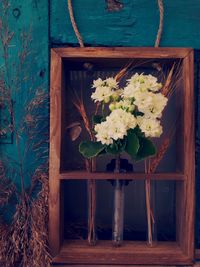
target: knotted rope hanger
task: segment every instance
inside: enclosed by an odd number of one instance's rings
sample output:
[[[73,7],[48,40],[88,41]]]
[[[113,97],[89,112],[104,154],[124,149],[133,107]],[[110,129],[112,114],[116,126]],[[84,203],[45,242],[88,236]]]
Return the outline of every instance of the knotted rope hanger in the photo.
[[[84,47],[83,39],[79,31],[74,17],[72,4],[72,0],[68,0],[68,7],[71,23],[76,36],[79,43],[80,47]],[[158,4],[160,16],[159,26],[155,42],[155,47],[159,47],[162,34],[163,29],[164,11],[163,1],[162,0],[158,0]]]
[[[162,0],[158,0],[158,4],[160,16],[159,28],[158,30],[156,39],[155,44],[154,46],[157,47],[159,47],[162,34],[163,29],[163,25],[164,11],[163,1]]]
[[[68,7],[71,23],[73,28],[76,36],[78,40],[80,47],[84,47],[84,45],[82,37],[79,31],[76,23],[75,20],[73,12],[72,1],[70,0],[68,0]]]

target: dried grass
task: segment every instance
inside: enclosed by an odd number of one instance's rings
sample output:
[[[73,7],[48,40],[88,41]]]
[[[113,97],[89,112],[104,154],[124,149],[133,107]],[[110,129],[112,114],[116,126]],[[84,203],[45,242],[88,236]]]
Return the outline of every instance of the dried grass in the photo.
[[[0,240],[0,244],[3,244],[1,251],[1,257],[5,263],[5,267],[9,267],[14,266],[14,263],[19,262],[20,266],[27,267],[31,266],[38,267],[45,267],[50,266],[51,258],[49,253],[47,239],[48,241],[47,223],[48,225],[48,177],[46,173],[43,173],[42,169],[36,171],[34,179],[41,186],[41,190],[38,193],[34,200],[31,196],[32,190],[23,194],[25,195],[20,195],[18,204],[16,206],[16,210],[11,224],[5,230],[5,227],[0,228],[1,237]]]
[[[51,259],[48,248],[48,163],[48,94],[44,92],[42,87],[34,88],[27,88],[26,93],[27,99],[21,109],[23,111],[21,117],[16,119],[12,103],[13,99],[16,95],[20,97],[21,90],[24,90],[23,84],[28,79],[32,83],[33,77],[22,76],[28,72],[26,68],[30,63],[30,52],[29,47],[31,40],[31,32],[21,32],[21,43],[22,47],[19,53],[19,65],[16,70],[15,77],[10,78],[9,74],[10,70],[8,62],[8,48],[13,37],[14,33],[10,32],[8,26],[8,13],[10,6],[8,0],[3,0],[2,5],[2,16],[0,19],[0,40],[3,48],[5,65],[5,69],[0,71],[0,103],[6,105],[12,119],[12,124],[9,129],[14,132],[14,142],[18,155],[13,158],[11,155],[4,156],[0,162],[0,209],[6,209],[11,199],[15,209],[10,225],[5,224],[2,216],[0,216],[0,261],[3,261],[5,267],[13,267],[17,261],[19,266],[28,267],[46,267],[50,265]],[[28,172],[25,165],[25,160],[30,155],[34,155],[35,159],[30,162]],[[16,178],[21,182],[16,187],[14,183]],[[25,185],[25,180],[30,182],[30,186]]]
[[[173,64],[173,65],[168,73],[166,77],[164,77],[164,85],[161,90],[161,93],[165,96],[169,98],[171,97],[173,93],[177,91],[182,80],[182,74],[181,76],[182,70],[182,68],[181,61],[178,62]]]
[[[0,161],[0,207],[6,205],[8,202],[10,198],[13,194],[15,190],[15,187],[11,180],[10,180],[7,178],[5,169],[2,161]]]

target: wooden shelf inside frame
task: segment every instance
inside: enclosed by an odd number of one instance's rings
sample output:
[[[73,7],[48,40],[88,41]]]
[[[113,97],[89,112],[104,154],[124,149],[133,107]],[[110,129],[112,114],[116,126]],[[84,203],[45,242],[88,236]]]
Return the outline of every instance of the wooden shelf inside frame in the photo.
[[[124,241],[123,245],[117,248],[112,246],[112,241],[98,241],[97,246],[89,246],[87,241],[81,240],[69,240],[65,241],[61,247],[60,252],[53,260],[54,263],[77,264],[111,264],[141,264],[154,265],[165,264],[167,260],[169,265],[178,265],[185,264],[187,265],[192,264],[192,259],[185,256],[176,242],[158,242],[156,246],[152,248],[147,246],[147,243],[139,241]]]
[[[77,171],[70,171],[68,172],[64,172],[60,173],[59,178],[59,179],[64,180],[72,179],[77,180],[93,179],[94,180],[108,180],[106,179],[112,180],[116,179],[133,180],[143,180],[147,179],[158,180],[164,180],[181,181],[185,181],[184,174],[180,173],[155,173],[151,174],[139,173],[115,173],[115,174],[107,172],[97,172]]]

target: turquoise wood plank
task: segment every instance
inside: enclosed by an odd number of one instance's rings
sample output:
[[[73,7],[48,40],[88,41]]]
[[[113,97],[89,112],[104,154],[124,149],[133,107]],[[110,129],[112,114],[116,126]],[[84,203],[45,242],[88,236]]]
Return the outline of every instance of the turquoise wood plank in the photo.
[[[159,22],[159,12],[156,0],[122,0],[124,7],[120,12],[107,12],[105,1],[83,0],[72,0],[75,18],[85,43],[90,45],[117,46],[153,46],[155,41]],[[164,24],[163,35],[160,46],[169,47],[189,47],[200,48],[200,0],[164,0]],[[77,40],[74,34],[69,17],[66,0],[51,0],[50,9],[50,18],[51,16],[50,30],[51,42],[54,44],[77,44]]]
[[[3,49],[0,45],[0,67],[5,73],[4,78],[10,85],[12,89],[12,99],[14,104],[15,123],[18,130],[21,126],[20,122],[24,114],[25,103],[32,99],[33,94],[38,88],[42,88],[48,93],[49,65],[49,57],[48,40],[49,36],[48,32],[49,26],[48,0],[39,1],[37,0],[21,0],[15,1],[11,0],[8,12],[8,17],[7,21],[9,29],[14,35],[11,42],[8,47],[8,68],[6,69],[3,57]],[[13,143],[9,144],[0,144],[0,159],[6,156],[11,160],[11,162],[18,159],[18,154],[15,139],[15,131],[14,133]],[[35,160],[33,151],[29,151],[24,159],[24,163],[25,185],[29,186],[31,173],[36,166],[34,166],[33,161]],[[28,56],[24,63],[20,67],[19,52],[23,50],[23,44],[21,38],[21,33],[30,34],[30,38],[28,41],[27,48]],[[23,134],[20,138],[20,148],[23,154],[25,148],[25,144],[27,141],[27,137]],[[12,176],[17,186],[20,186],[20,179],[16,173]],[[0,15],[3,16],[3,4],[1,1],[0,8]],[[15,79],[18,79],[18,86],[16,87]],[[48,114],[46,114],[46,119],[48,122]]]

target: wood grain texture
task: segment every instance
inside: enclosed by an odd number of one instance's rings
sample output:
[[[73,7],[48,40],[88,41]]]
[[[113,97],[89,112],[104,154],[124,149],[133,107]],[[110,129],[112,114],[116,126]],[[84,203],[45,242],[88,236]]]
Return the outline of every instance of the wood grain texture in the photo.
[[[59,252],[60,244],[60,183],[59,179],[60,161],[60,148],[61,142],[60,144],[61,130],[61,59],[59,55],[53,50],[51,52],[51,71],[50,94],[50,144],[49,167],[49,189],[50,187],[49,196],[49,241],[52,253],[52,254],[56,254]]]
[[[51,144],[50,149],[50,240],[55,257],[54,260],[59,263],[70,263],[75,264],[80,263],[89,264],[96,264],[97,260],[102,264],[179,264],[192,264],[194,256],[194,142],[193,81],[193,53],[192,49],[144,48],[140,49],[136,48],[72,48],[52,49],[51,84],[51,113],[50,140]],[[160,59],[174,59],[179,58],[183,59],[184,101],[183,99],[184,121],[184,129],[183,133],[184,139],[184,167],[183,174],[177,173],[154,174],[149,177],[160,180],[177,180],[177,239],[178,243],[159,243],[159,245],[150,249],[146,247],[144,243],[138,242],[124,242],[124,246],[117,250],[114,250],[109,242],[100,241],[98,246],[94,247],[87,247],[85,242],[77,241],[71,241],[63,245],[59,253],[61,242],[60,235],[62,235],[60,217],[60,184],[61,180],[70,179],[130,179],[144,179],[144,174],[136,173],[118,174],[114,177],[112,173],[65,172],[60,174],[60,161],[61,153],[60,149],[61,143],[61,118],[63,117],[61,113],[64,109],[62,99],[62,59],[78,59],[81,58],[93,58],[96,60],[109,58],[109,60],[123,58],[131,59],[135,58]]]
[[[193,52],[191,51],[187,57],[183,61],[184,88],[184,172],[188,179],[184,183],[184,191],[182,199],[185,211],[184,214],[184,225],[183,230],[184,238],[183,247],[184,251],[189,257],[194,258],[194,200],[195,178],[195,150],[194,127],[194,80],[194,61]]]
[[[118,248],[114,248],[111,241],[98,241],[98,244],[95,246],[88,246],[86,241],[77,240],[79,241],[73,241],[69,241],[63,244],[60,251],[59,255],[53,259],[54,263],[83,264],[118,264],[127,265],[136,264],[134,265],[140,264],[151,265],[149,264],[158,265],[166,264],[170,265],[183,264],[188,265],[193,263],[187,256],[186,257],[176,243],[169,243],[167,242],[159,243],[156,247],[152,248],[148,247],[145,242],[124,242],[123,246]]]
[[[62,264],[60,265],[59,263],[59,267],[67,267],[71,266],[76,267],[91,267],[91,264],[72,264],[74,265],[68,264],[62,265]],[[113,267],[117,265],[108,265],[100,264],[102,265],[96,264],[92,264],[92,267]],[[127,266],[132,267],[152,267],[152,265],[134,265],[136,264],[132,265],[132,264]],[[180,265],[155,265],[158,267],[177,267]],[[197,267],[197,266],[199,267],[199,265],[187,265],[187,267],[192,266]],[[124,267],[124,265],[118,264],[117,267]],[[51,266],[58,266],[56,263],[56,265],[52,264]]]
[[[74,179],[92,179],[96,180],[115,179],[126,179],[130,180],[134,179],[139,180],[149,179],[156,180],[171,180],[184,181],[184,175],[180,173],[156,173],[152,174],[136,173],[115,173],[115,174],[107,172],[97,172],[77,171],[73,171],[71,172],[64,172],[60,173],[59,177],[61,180]]]
[[[193,82],[194,72],[193,66],[194,62],[193,53],[192,51],[183,59],[183,68],[184,90],[184,128],[183,132],[184,142],[184,173],[186,178],[183,184],[177,184],[177,196],[176,201],[177,221],[177,239],[184,253],[190,258],[194,258],[194,196],[195,174],[195,164],[194,125],[194,86]]]
[[[106,1],[84,0],[84,4],[79,0],[74,0],[73,5],[74,13],[76,21],[85,43],[94,46],[140,46],[154,46],[159,23],[159,14],[157,1],[153,1],[145,0],[141,1],[137,0],[130,0],[122,1],[124,8],[118,12],[107,12],[106,7]],[[172,46],[177,47],[189,47],[200,48],[200,19],[199,15],[200,9],[200,4],[199,0],[175,0],[173,1],[164,1],[164,18],[163,33],[160,45],[164,47]],[[67,5],[65,0],[56,1],[52,0],[50,5],[51,27],[50,37],[53,44],[78,44],[72,28],[67,9]]]
[[[56,53],[58,53],[61,57],[66,58],[125,58],[129,59],[134,58],[143,58],[147,59],[160,58],[185,58],[192,49],[186,48],[151,48],[143,47],[137,48],[129,47],[123,48],[125,47],[113,47],[115,48],[107,47],[97,47],[73,48],[67,47],[69,48],[55,48]]]

